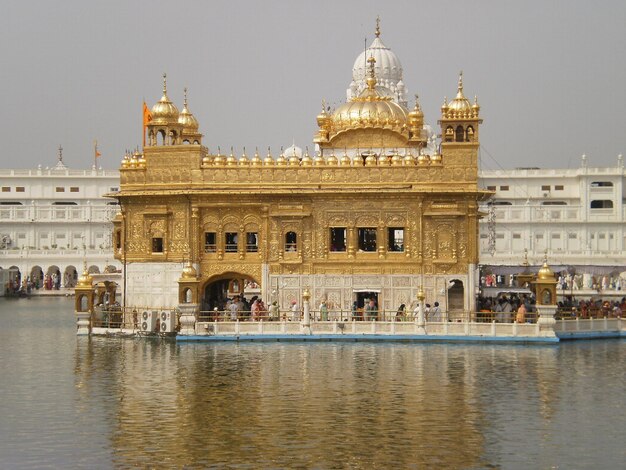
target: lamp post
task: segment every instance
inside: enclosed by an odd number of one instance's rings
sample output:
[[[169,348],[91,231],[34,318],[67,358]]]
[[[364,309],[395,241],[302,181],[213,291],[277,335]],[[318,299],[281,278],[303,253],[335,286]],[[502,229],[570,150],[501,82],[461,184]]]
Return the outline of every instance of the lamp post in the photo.
[[[423,290],[423,286],[421,284],[417,295],[418,303],[418,310],[417,323],[417,327],[425,331],[425,323],[424,306],[425,294]]]
[[[303,303],[303,313],[302,328],[303,334],[310,335],[312,334],[310,324],[310,299],[311,295],[307,286],[305,288],[302,295]]]

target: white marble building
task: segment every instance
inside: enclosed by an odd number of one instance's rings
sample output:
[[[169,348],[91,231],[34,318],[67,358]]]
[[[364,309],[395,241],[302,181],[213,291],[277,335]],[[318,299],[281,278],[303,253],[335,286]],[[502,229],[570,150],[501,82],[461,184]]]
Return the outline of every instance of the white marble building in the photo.
[[[10,270],[13,280],[17,276],[41,282],[46,275],[57,275],[60,287],[73,287],[85,261],[91,273],[103,272],[107,266],[121,269],[120,263],[113,258],[111,243],[112,219],[118,211],[117,201],[102,197],[102,195],[119,189],[119,172],[99,169],[75,170],[67,168],[63,163],[61,152],[57,164],[53,168],[19,169],[0,169],[0,267],[3,271]]]
[[[491,267],[493,272],[504,276],[518,272],[526,249],[530,265],[539,265],[547,249],[551,267],[562,275],[562,283],[571,290],[590,288],[619,291],[626,286],[619,273],[626,271],[626,190],[624,164],[621,154],[613,167],[590,167],[584,155],[577,169],[560,169],[520,168],[510,170],[481,171],[479,185],[495,191],[494,198],[481,209],[487,214],[480,222],[480,249],[481,265]]]

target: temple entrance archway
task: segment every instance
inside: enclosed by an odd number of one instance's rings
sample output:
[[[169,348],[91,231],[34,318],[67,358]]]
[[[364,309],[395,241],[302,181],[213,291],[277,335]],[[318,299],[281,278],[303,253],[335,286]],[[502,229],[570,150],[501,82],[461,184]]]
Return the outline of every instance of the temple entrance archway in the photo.
[[[448,290],[448,311],[464,311],[464,286],[461,280],[456,279],[450,282],[453,283]]]
[[[202,288],[202,292],[201,311],[212,311],[216,308],[220,311],[224,309],[229,299],[238,297],[246,302],[250,302],[255,297],[261,297],[261,286],[258,281],[247,275],[231,272],[210,278]]]

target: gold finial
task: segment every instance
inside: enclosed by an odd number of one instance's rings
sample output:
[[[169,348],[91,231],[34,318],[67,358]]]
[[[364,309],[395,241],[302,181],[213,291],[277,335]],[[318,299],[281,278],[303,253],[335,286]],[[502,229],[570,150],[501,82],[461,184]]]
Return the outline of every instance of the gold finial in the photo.
[[[166,80],[167,76],[166,73],[163,73],[163,95],[166,96],[167,90],[166,91],[167,84]]]
[[[242,157],[245,158],[246,156],[246,148],[244,145],[243,150],[243,152]]]
[[[547,264],[548,260],[548,252],[547,248],[544,252],[544,264]]]
[[[378,15],[376,19],[376,24],[375,35],[377,38],[380,37],[381,32],[380,29],[380,18]]]
[[[524,252],[524,258],[523,265],[525,266],[529,266],[528,257],[528,251],[525,247]]]
[[[417,298],[420,303],[424,301],[426,296],[425,295],[422,284],[421,286],[420,284],[419,290],[417,294]]]
[[[184,89],[184,107],[187,108],[187,92],[188,90],[186,86]]]
[[[417,111],[421,110],[421,107],[419,103],[419,98],[418,94],[415,94],[415,111]]]
[[[62,153],[63,149],[61,145],[59,145],[58,152],[58,159],[61,164],[63,160],[63,156]]]
[[[376,59],[372,56],[370,56],[367,60],[367,61],[369,65],[369,75],[366,81],[367,85],[370,90],[373,90],[377,82],[376,80],[375,73],[375,67]]]
[[[461,70],[459,74],[458,87],[458,92],[462,93],[463,89],[463,71]]]
[[[221,148],[222,147],[218,146],[218,156],[221,156]]]

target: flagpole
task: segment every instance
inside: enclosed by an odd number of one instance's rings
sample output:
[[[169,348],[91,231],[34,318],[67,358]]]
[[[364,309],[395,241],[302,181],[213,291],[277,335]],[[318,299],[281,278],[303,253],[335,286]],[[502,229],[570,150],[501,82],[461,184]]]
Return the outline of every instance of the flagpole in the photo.
[[[94,140],[94,168],[97,169],[97,161],[98,155],[97,144],[97,140]]]
[[[145,99],[143,100],[142,115],[142,129],[143,145],[142,152],[146,145],[146,115],[145,111],[146,105]]]

